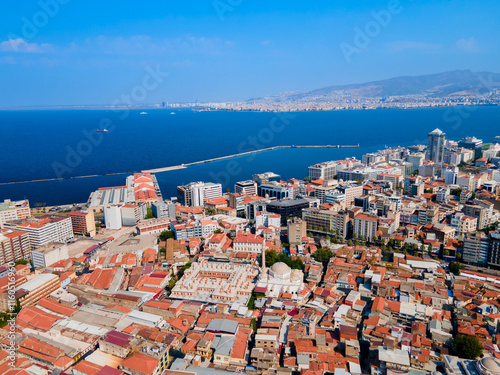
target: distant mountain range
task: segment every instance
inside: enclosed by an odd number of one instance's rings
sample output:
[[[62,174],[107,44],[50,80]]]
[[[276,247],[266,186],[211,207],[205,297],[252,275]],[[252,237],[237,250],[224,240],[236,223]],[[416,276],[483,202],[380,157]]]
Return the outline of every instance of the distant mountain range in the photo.
[[[473,72],[469,70],[457,70],[443,73],[417,76],[404,76],[358,84],[338,85],[326,87],[303,93],[284,93],[263,98],[251,99],[246,102],[254,101],[269,100],[280,102],[285,101],[293,102],[298,101],[316,100],[321,97],[342,96],[350,96],[354,98],[381,98],[393,96],[422,95],[427,97],[440,98],[459,96],[474,96],[484,94],[500,87],[500,74],[488,72]]]

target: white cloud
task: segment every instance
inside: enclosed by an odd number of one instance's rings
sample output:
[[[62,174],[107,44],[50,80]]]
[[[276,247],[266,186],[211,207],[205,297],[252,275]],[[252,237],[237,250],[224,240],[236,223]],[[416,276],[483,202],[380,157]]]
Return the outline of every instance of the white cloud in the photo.
[[[478,43],[474,37],[469,37],[471,38],[465,38],[459,39],[456,43],[456,47],[460,50],[467,52],[477,52],[479,49]]]
[[[4,41],[0,43],[0,52],[9,52],[32,53],[43,53],[48,52],[52,50],[52,46],[49,44],[45,44],[29,43],[25,41],[21,38],[11,39]]]
[[[410,50],[417,50],[425,52],[432,52],[440,49],[442,45],[438,44],[412,41],[396,41],[387,44],[389,51],[395,53]]]

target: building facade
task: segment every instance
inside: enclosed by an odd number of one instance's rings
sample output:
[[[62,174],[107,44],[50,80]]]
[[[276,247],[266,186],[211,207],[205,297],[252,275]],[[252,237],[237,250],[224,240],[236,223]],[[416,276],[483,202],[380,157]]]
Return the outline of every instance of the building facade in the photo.
[[[438,129],[436,129],[428,134],[428,141],[426,153],[426,160],[432,161],[436,163],[442,163],[443,161],[444,150],[445,140],[445,133]]]
[[[16,261],[22,259],[31,260],[31,249],[29,241],[29,237],[27,233],[18,231],[6,230],[0,230],[0,265]]]
[[[96,234],[95,220],[94,216],[94,212],[92,210],[87,212],[81,211],[72,211],[67,214],[71,219],[72,226],[74,234],[83,236],[94,237]]]

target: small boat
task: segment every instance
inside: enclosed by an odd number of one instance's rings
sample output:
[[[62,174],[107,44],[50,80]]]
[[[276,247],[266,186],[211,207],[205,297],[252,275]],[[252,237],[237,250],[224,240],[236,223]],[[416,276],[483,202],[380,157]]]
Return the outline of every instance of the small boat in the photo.
[[[500,139],[500,136],[495,136],[495,139]]]
[[[142,112],[139,114],[144,115],[148,114],[146,113],[148,112]]]
[[[102,129],[97,129],[97,132],[101,132],[106,133],[109,131],[106,129],[104,129],[100,130]]]
[[[175,115],[175,112],[171,112],[170,115]]]

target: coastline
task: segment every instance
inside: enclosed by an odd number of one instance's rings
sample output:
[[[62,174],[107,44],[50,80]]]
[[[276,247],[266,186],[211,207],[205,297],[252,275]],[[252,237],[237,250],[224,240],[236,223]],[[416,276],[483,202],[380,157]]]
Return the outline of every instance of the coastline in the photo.
[[[160,107],[154,104],[135,107],[113,107],[104,105],[94,106],[93,105],[83,106],[70,105],[66,106],[14,107],[0,107],[0,111],[25,111],[76,110],[83,110],[87,111],[98,110],[118,111],[129,110],[133,111],[148,110],[186,111],[199,112],[231,112],[254,113],[292,113],[315,112],[357,111],[388,110],[412,110],[432,108],[459,107],[499,107],[500,103],[480,103],[476,104],[450,103],[445,105],[427,105],[403,107],[385,106],[379,106],[371,108],[341,108],[319,109],[297,109],[293,110],[287,109],[280,110],[250,109],[217,108],[188,106],[182,107]]]

